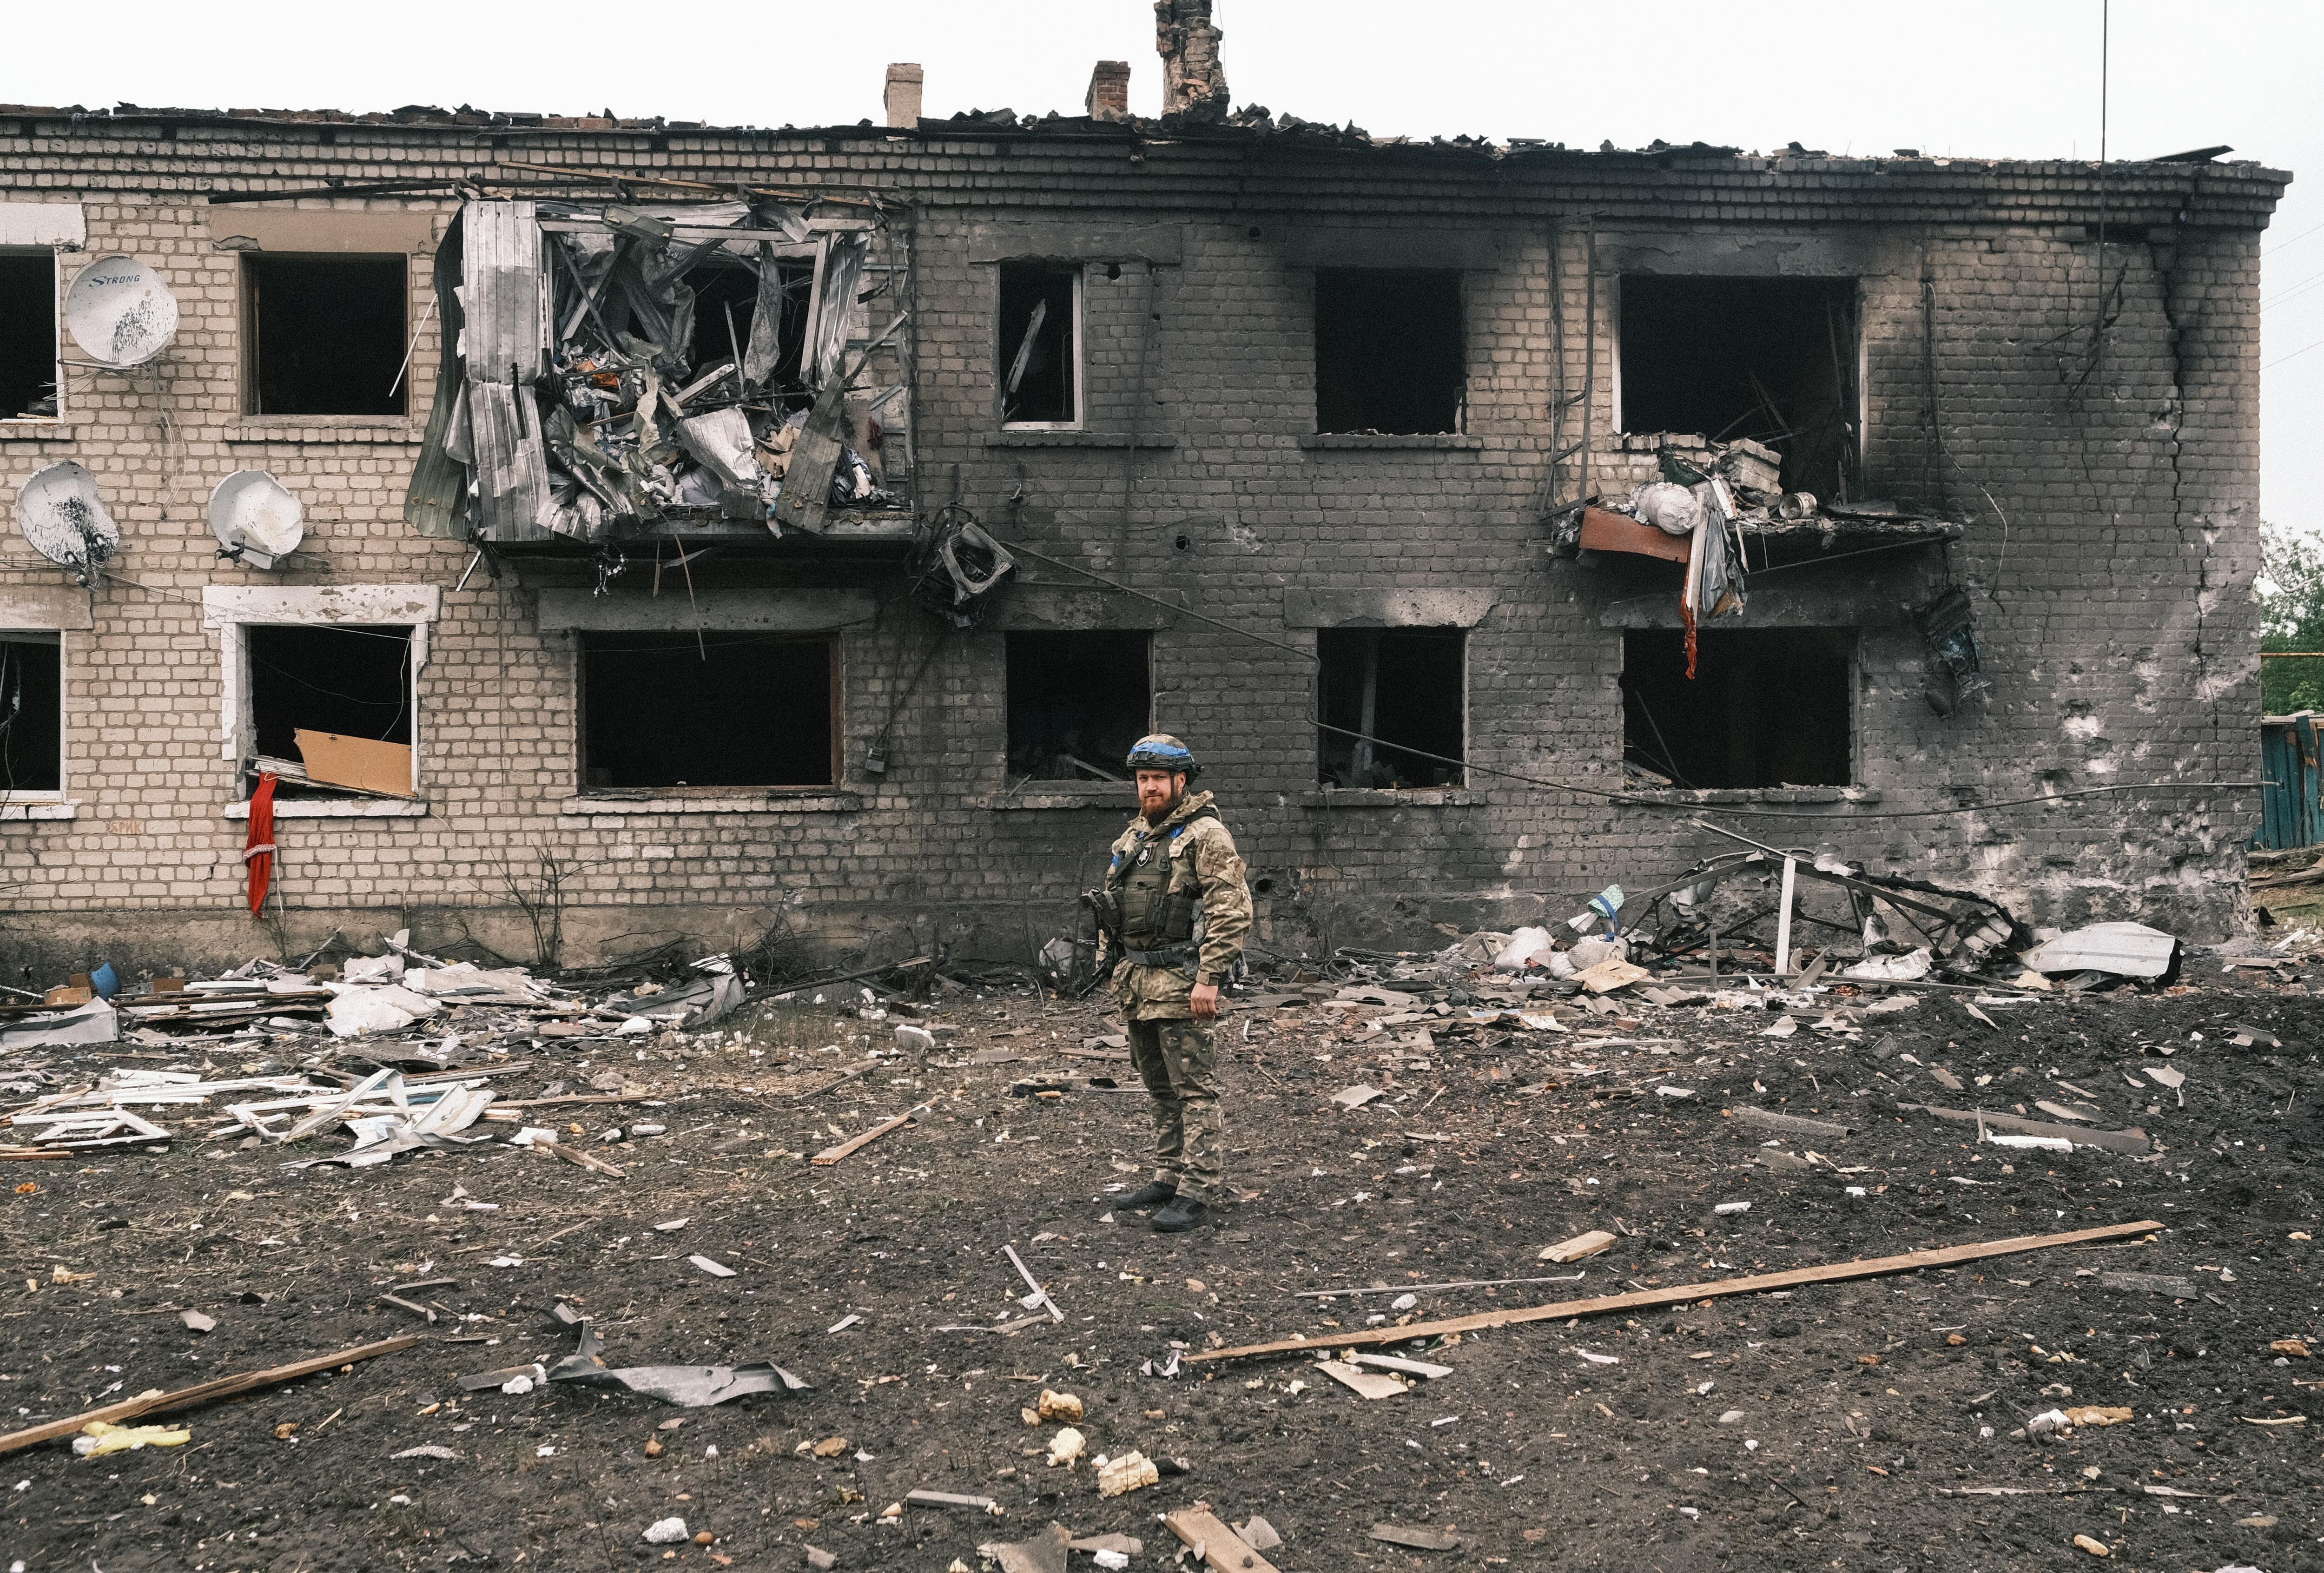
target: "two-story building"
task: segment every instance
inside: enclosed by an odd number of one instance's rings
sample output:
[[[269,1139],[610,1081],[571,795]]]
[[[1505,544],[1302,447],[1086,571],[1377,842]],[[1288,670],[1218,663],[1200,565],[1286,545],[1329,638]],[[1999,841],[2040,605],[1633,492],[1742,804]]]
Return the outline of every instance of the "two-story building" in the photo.
[[[2207,155],[2121,164],[1395,141],[1240,110],[1173,57],[1175,115],[1129,117],[1122,66],[1101,64],[1082,116],[918,117],[917,69],[891,71],[886,123],[783,131],[414,109],[380,115],[0,107],[0,489],[21,532],[0,567],[0,832],[10,952],[26,962],[209,963],[410,926],[423,945],[472,939],[525,961],[799,943],[1027,959],[1065,926],[1129,804],[1120,755],[1157,727],[1194,746],[1250,858],[1265,948],[1441,939],[1432,929],[1562,915],[1609,880],[1646,884],[1726,843],[1695,820],[2000,898],[2029,922],[2133,917],[2205,938],[2237,925],[2254,819],[2259,239],[2287,175]],[[1706,496],[1720,527],[1674,537],[1619,514],[1646,483]],[[250,911],[251,797],[271,793],[271,888]]]

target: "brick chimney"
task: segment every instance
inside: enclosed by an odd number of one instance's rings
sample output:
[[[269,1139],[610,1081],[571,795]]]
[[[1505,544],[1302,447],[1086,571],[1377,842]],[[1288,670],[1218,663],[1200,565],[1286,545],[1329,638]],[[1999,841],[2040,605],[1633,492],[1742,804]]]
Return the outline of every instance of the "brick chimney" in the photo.
[[[1102,122],[1123,122],[1129,118],[1128,97],[1131,69],[1127,61],[1100,60],[1095,63],[1085,101],[1085,113],[1093,120]]]
[[[920,63],[891,63],[887,69],[885,88],[886,125],[894,129],[915,129],[921,116],[924,72]]]
[[[1163,68],[1163,114],[1184,115],[1212,122],[1222,118],[1229,108],[1229,93],[1218,51],[1222,34],[1212,21],[1212,0],[1155,0],[1158,48]]]

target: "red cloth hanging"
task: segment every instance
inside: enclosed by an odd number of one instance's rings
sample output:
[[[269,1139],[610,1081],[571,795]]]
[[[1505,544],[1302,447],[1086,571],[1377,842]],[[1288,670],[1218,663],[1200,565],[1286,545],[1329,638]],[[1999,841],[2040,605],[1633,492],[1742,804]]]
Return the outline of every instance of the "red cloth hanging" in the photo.
[[[276,846],[273,839],[273,800],[278,778],[273,773],[264,773],[249,800],[248,829],[244,857],[248,872],[248,902],[253,916],[260,914],[268,893]]]

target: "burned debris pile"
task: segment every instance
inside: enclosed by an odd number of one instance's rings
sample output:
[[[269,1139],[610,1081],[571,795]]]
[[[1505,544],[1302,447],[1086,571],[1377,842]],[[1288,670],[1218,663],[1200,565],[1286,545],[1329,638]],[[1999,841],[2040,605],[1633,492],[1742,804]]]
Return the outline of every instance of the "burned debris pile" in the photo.
[[[908,469],[908,357],[902,344],[908,247],[876,201],[826,197],[809,201],[752,194],[738,200],[634,205],[473,199],[438,253],[437,284],[450,373],[439,391],[406,512],[422,532],[505,544],[562,539],[586,545],[656,535],[716,532],[721,525],[822,533],[839,514],[902,514],[895,485]]]

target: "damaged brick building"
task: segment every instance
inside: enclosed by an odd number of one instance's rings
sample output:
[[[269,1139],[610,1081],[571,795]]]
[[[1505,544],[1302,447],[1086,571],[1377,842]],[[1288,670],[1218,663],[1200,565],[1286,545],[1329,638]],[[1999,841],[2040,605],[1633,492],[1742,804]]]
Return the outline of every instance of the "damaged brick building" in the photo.
[[[2135,917],[2197,939],[2236,928],[2255,815],[2258,243],[2287,175],[2209,156],[2113,164],[1388,140],[1229,106],[1205,5],[1164,7],[1168,116],[1130,116],[1127,65],[1100,62],[1081,116],[919,117],[919,68],[891,68],[883,123],[784,131],[414,109],[385,114],[0,107],[0,486],[23,532],[0,569],[1,840],[10,957],[205,965],[390,930],[565,963],[789,935],[829,951],[1024,958],[1066,927],[1128,803],[1120,752],[1154,726],[1193,742],[1250,859],[1264,946],[1440,941],[1432,930],[1570,913],[1576,894],[1729,847],[1694,819],[1999,897],[2031,923]],[[1637,516],[1655,481],[1717,516],[1689,542]],[[272,775],[271,893],[251,914],[250,797]]]

